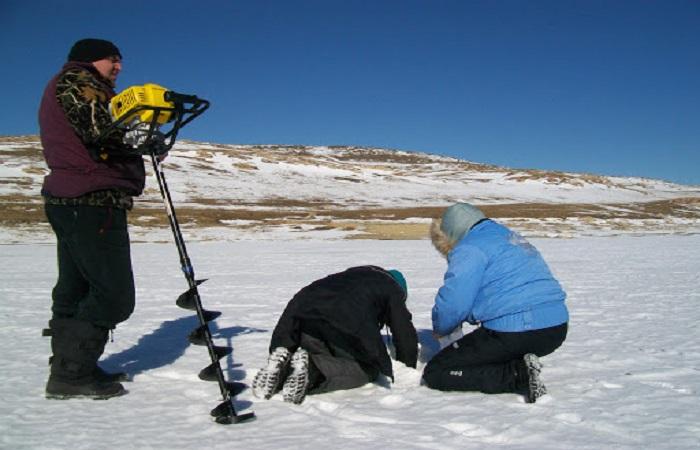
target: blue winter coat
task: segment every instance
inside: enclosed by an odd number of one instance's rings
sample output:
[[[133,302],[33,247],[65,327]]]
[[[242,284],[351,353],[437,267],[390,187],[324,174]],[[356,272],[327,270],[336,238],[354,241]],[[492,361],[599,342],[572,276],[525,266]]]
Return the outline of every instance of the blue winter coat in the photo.
[[[465,321],[471,324],[479,324],[494,331],[515,332],[547,328],[568,322],[568,311],[564,302],[566,295],[538,251],[521,236],[502,225],[490,220],[486,220],[476,225],[462,238],[448,255],[448,267],[444,277],[444,284],[438,291],[432,311],[433,330],[439,335],[447,335]]]

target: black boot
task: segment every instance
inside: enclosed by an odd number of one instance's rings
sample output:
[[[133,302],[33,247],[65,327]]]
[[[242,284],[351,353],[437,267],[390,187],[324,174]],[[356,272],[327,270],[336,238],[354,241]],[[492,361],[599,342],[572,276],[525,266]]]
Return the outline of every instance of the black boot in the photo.
[[[93,375],[96,380],[103,382],[115,382],[132,381],[126,372],[108,372],[103,369],[97,363],[93,371]],[[53,336],[53,332],[49,325],[49,328],[42,329],[42,336],[48,337]],[[108,332],[106,329],[103,338],[105,345],[108,339]],[[53,355],[49,359],[49,365],[51,365],[53,361]]]
[[[106,330],[95,326],[88,322],[75,319],[54,319],[50,322],[52,333],[52,346],[53,356],[51,364],[51,372],[46,387],[46,397],[52,399],[63,399],[80,397],[98,399],[105,399],[127,393],[119,382],[101,381],[94,376],[97,361],[104,350]]]
[[[107,382],[115,382],[130,381],[128,374],[124,372],[108,372],[103,369],[96,363],[93,371],[93,375],[98,381]],[[104,333],[101,337],[102,343],[102,350],[106,344],[108,340],[109,334],[108,330],[104,329]]]
[[[120,382],[131,381],[131,380],[126,372],[108,372],[103,369],[98,365],[96,365],[93,371],[93,375],[96,380],[103,382]],[[51,365],[53,361],[53,355],[49,359],[49,365]]]

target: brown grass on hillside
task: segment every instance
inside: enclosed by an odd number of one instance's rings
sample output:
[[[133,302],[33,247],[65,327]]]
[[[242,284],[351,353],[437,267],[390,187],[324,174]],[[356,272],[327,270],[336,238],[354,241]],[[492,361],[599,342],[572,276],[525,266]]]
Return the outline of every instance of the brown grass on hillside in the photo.
[[[543,181],[552,184],[570,184],[576,186],[582,186],[586,183],[612,186],[613,184],[610,180],[602,176],[581,173],[573,174],[557,171],[547,171],[536,169],[524,169],[522,170],[513,170],[507,173],[506,178],[517,182],[534,181]]]
[[[38,135],[0,135],[0,140],[4,142],[19,143],[37,142],[40,139]]]
[[[175,205],[177,217],[181,223],[188,226],[205,227],[220,226],[227,221],[245,221],[259,225],[272,224],[283,224],[323,226],[335,228],[364,226],[368,233],[398,225],[385,222],[439,217],[443,210],[443,206],[408,207],[402,208],[353,208],[345,207],[320,199],[308,202],[281,198],[272,198],[260,202],[250,203],[236,203],[214,199],[195,199],[196,207],[188,205]],[[493,218],[556,219],[576,218],[607,219],[662,219],[668,217],[700,219],[700,196],[642,203],[608,205],[592,204],[555,204],[533,203],[490,205],[480,206],[486,215]],[[45,221],[41,198],[16,195],[0,196],[0,224],[7,226],[29,225]],[[137,200],[135,209],[130,215],[132,223],[157,226],[167,225],[167,219],[162,204],[156,201]],[[403,233],[411,234],[413,229],[421,229],[424,224],[400,224]]]
[[[27,158],[37,160],[37,161],[41,159],[43,162],[43,152],[42,147],[39,146],[35,147],[15,147],[11,149],[0,149],[0,157],[4,157],[11,158],[17,160],[23,158]]]

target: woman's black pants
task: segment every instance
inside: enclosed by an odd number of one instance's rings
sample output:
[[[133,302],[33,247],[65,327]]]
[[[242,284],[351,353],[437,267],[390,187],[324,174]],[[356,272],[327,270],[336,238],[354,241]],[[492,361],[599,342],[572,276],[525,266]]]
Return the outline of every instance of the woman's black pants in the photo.
[[[478,391],[486,393],[497,393],[520,392],[523,388],[523,366],[522,357],[528,353],[544,356],[550,354],[562,344],[566,337],[568,325],[566,323],[555,327],[523,332],[502,332],[490,330],[483,327],[479,328],[446,347],[433,357],[426,366],[423,373],[423,379],[430,388],[446,391]]]

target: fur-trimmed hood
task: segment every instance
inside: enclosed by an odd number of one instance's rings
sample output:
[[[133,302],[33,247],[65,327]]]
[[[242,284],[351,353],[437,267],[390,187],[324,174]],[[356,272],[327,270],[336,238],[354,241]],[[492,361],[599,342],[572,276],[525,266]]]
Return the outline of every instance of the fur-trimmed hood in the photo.
[[[436,249],[445,257],[464,236],[477,224],[487,219],[483,212],[479,208],[467,203],[456,203],[445,209],[440,219],[434,219],[431,226],[431,239]]]
[[[440,253],[446,258],[448,254],[454,247],[456,242],[450,240],[448,236],[441,230],[442,218],[433,218],[430,229],[430,235],[432,243],[436,250]]]

